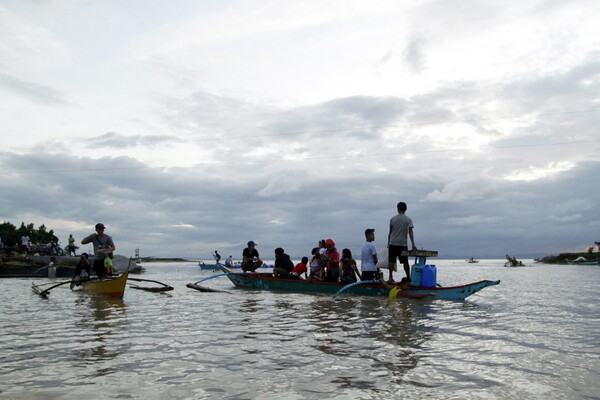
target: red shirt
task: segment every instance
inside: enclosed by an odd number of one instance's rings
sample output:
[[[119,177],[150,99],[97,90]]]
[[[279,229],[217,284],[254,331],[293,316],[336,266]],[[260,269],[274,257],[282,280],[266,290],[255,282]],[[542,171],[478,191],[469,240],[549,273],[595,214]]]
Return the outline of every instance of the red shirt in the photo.
[[[291,272],[298,274],[299,277],[302,273],[306,273],[307,271],[307,265],[302,263],[298,263],[293,269]]]
[[[325,253],[325,256],[329,258],[331,260],[327,262],[326,268],[328,271],[332,269],[333,268],[339,269],[340,254],[335,248],[333,249],[327,249]]]

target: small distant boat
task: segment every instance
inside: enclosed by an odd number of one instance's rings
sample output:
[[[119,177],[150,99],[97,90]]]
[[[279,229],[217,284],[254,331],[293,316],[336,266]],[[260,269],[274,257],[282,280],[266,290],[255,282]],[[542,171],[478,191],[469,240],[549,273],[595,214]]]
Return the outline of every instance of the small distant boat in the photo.
[[[471,258],[466,260],[469,263],[479,263],[479,260],[475,260],[472,256]]]
[[[213,264],[207,264],[202,261],[201,260],[198,264],[201,270],[218,270],[221,265],[224,265],[219,263]]]
[[[81,282],[81,287],[84,292],[91,293],[104,296],[122,298],[124,294],[128,276],[128,272],[126,272],[121,275],[117,277],[99,280],[94,280],[86,282]]]

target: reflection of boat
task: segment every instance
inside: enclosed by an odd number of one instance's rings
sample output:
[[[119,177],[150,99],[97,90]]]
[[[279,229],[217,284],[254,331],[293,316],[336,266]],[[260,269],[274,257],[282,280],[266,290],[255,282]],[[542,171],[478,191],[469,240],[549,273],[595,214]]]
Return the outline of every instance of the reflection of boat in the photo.
[[[100,280],[92,280],[88,282],[82,282],[81,285],[83,291],[90,293],[106,296],[119,298],[123,297],[126,285],[128,274],[128,272],[126,272],[121,275],[115,278],[111,278]]]
[[[475,260],[472,256],[471,258],[466,260],[469,263],[479,263],[479,260]]]
[[[223,266],[221,270],[227,274],[227,276],[235,286],[245,288],[264,290],[304,293],[315,293],[334,294],[341,290],[346,284],[338,283],[276,278],[271,273],[235,273],[230,269]],[[461,300],[482,289],[488,286],[498,285],[500,281],[493,281],[486,280],[468,284],[452,287],[434,287],[430,288],[416,287],[412,287],[409,291],[415,294],[434,292],[438,295],[435,299],[457,300]],[[350,288],[345,292],[353,295],[374,296],[388,296],[388,291],[382,283],[369,283],[371,284],[357,285]]]

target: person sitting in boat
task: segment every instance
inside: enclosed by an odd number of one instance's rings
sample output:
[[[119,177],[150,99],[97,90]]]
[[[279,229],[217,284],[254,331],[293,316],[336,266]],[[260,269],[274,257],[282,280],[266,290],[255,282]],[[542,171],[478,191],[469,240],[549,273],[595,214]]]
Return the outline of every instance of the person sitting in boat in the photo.
[[[231,255],[226,259],[225,264],[225,266],[229,268],[232,268],[233,266],[233,260]]]
[[[409,278],[403,277],[399,284],[395,285],[391,285],[386,282],[381,278],[381,282],[389,291],[388,297],[391,299],[398,298],[403,298],[420,299],[428,297],[434,297],[439,295],[433,292],[417,294],[411,293],[408,291],[411,286],[411,281]]]
[[[356,261],[352,257],[352,252],[346,248],[342,250],[342,256],[340,261],[341,275],[340,282],[345,283],[352,283],[357,281],[357,276],[360,276],[357,266]]]
[[[338,282],[340,274],[339,263],[340,259],[340,255],[335,246],[335,243],[333,239],[330,238],[325,240],[325,247],[326,249],[324,255],[325,262],[326,276],[325,281],[330,282]]]
[[[304,274],[304,279],[307,279],[308,263],[308,258],[306,257],[302,257],[301,262],[297,264],[294,268],[290,273],[290,278],[293,279],[303,279],[301,274]]]
[[[89,257],[87,253],[82,253],[78,262],[75,269],[74,276],[70,285],[71,289],[74,287],[81,278],[81,271],[85,271],[88,277],[90,276],[90,268]]]
[[[243,250],[242,269],[243,273],[248,271],[253,272],[258,268],[263,265],[263,261],[259,258],[259,254],[255,247],[256,247],[256,243],[254,241],[250,241],[247,243],[248,247]]]
[[[320,249],[317,247],[312,250],[312,254],[313,256],[310,262],[310,274],[308,280],[324,281],[324,261],[323,257],[320,252]]]
[[[294,269],[294,265],[289,256],[285,253],[283,248],[276,248],[274,252],[275,254],[275,262],[273,272],[274,276],[280,278],[290,278],[290,272]]]

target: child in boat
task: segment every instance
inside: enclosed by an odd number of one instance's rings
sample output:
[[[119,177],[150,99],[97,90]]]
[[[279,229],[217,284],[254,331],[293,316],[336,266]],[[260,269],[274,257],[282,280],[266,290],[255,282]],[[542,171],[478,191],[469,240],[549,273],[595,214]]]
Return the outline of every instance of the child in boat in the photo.
[[[416,294],[411,293],[407,290],[411,288],[411,279],[404,277],[399,284],[393,286],[389,284],[382,279],[381,281],[384,286],[390,291],[388,296],[390,299],[397,298],[405,298],[420,299],[428,297],[434,297],[439,295],[433,292],[428,293]]]
[[[312,250],[312,254],[313,256],[310,262],[310,274],[307,280],[323,281],[324,277],[324,261],[322,255],[321,255],[318,247]]]
[[[357,281],[357,276],[360,276],[357,266],[356,261],[352,257],[351,251],[347,248],[342,250],[342,257],[340,261],[341,274],[340,283],[352,283]]]
[[[290,278],[295,279],[303,279],[301,274],[304,274],[304,279],[307,279],[307,270],[308,258],[306,257],[302,257],[301,262],[297,264],[294,268],[290,273]]]

